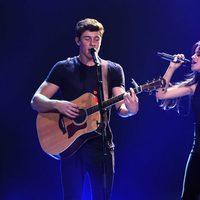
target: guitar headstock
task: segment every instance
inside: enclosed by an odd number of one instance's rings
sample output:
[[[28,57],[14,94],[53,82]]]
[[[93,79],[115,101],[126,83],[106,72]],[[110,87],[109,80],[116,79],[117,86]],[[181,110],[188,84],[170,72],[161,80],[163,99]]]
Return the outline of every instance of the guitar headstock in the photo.
[[[147,82],[147,83],[140,86],[142,90],[142,91],[146,92],[150,92],[154,91],[159,88],[164,88],[166,84],[166,82],[164,78],[162,77],[160,77],[160,78],[152,80],[151,82]]]

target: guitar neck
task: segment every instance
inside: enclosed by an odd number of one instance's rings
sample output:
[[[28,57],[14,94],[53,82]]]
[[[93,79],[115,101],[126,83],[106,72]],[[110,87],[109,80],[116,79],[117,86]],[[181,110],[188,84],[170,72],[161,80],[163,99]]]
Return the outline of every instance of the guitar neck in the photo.
[[[123,97],[125,93],[123,93],[119,95],[111,98],[108,100],[104,101],[102,106],[103,108],[104,109],[110,107],[120,101],[123,100]],[[94,113],[98,111],[99,111],[99,106],[97,105],[92,107],[91,107],[87,109],[87,114],[89,115]],[[142,92],[142,87],[140,86],[138,87],[133,89],[136,95],[137,94]],[[128,93],[131,91],[129,90],[126,92]]]

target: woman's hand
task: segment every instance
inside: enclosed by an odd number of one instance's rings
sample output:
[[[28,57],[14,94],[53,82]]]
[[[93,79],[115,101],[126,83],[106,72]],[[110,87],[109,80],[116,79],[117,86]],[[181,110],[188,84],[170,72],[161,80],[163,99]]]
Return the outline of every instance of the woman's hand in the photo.
[[[179,68],[184,62],[185,61],[178,62],[177,63],[178,59],[184,60],[185,58],[184,54],[175,54],[174,57],[173,61],[170,62],[169,68],[171,68],[175,70]]]

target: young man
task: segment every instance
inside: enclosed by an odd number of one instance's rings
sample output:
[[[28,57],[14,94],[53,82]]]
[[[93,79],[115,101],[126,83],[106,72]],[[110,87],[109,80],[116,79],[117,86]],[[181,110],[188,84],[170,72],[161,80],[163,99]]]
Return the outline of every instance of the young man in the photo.
[[[81,98],[81,95],[91,93],[94,101],[97,102],[99,98],[99,93],[97,83],[97,66],[94,61],[94,57],[92,56],[91,49],[95,49],[97,54],[99,52],[104,31],[104,28],[102,24],[96,20],[87,18],[78,22],[76,25],[76,34],[75,41],[79,48],[79,55],[57,62],[50,72],[45,81],[43,82],[34,95],[31,102],[32,108],[36,110],[40,113],[53,112],[57,112],[69,119],[73,121],[79,116],[81,112],[79,103],[74,102],[73,100]],[[114,155],[113,153],[114,147],[112,139],[112,133],[109,126],[109,120],[108,118],[105,130],[106,134],[102,134],[102,129],[100,128],[89,133],[95,135],[95,137],[85,139],[75,152],[66,158],[61,155],[61,168],[62,182],[65,200],[77,200],[81,199],[85,174],[88,173],[90,178],[92,193],[92,198],[95,200],[100,200],[109,199],[111,194],[114,171]],[[138,100],[132,88],[128,94],[125,91],[123,68],[118,64],[108,60],[104,60],[98,57],[102,69],[103,91],[104,101],[114,96],[118,96],[124,93],[122,100],[116,102],[115,106],[120,116],[127,117],[134,115],[138,112]],[[54,93],[55,95],[59,89],[62,94],[62,100],[53,99]],[[106,115],[109,118],[110,109],[108,109]],[[90,103],[90,99],[86,97],[86,102]],[[89,126],[89,119],[87,122],[87,126]],[[72,137],[76,134],[75,131]]]

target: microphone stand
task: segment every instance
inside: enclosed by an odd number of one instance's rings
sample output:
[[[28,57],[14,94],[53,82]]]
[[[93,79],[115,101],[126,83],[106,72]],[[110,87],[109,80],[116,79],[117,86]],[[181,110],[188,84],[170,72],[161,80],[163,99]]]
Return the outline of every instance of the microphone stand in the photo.
[[[104,175],[103,173],[104,189],[104,200],[106,200],[110,197],[107,197],[107,182],[106,184],[107,177],[106,158],[108,154],[107,155],[106,135],[107,121],[108,123],[106,109],[103,108],[104,95],[103,90],[102,72],[102,67],[99,58],[96,57],[98,56],[92,56],[93,58],[93,60],[96,66],[97,77],[98,95],[98,103],[100,114],[101,121],[99,122],[98,123],[100,127],[100,132],[102,136],[103,150],[103,168]]]

